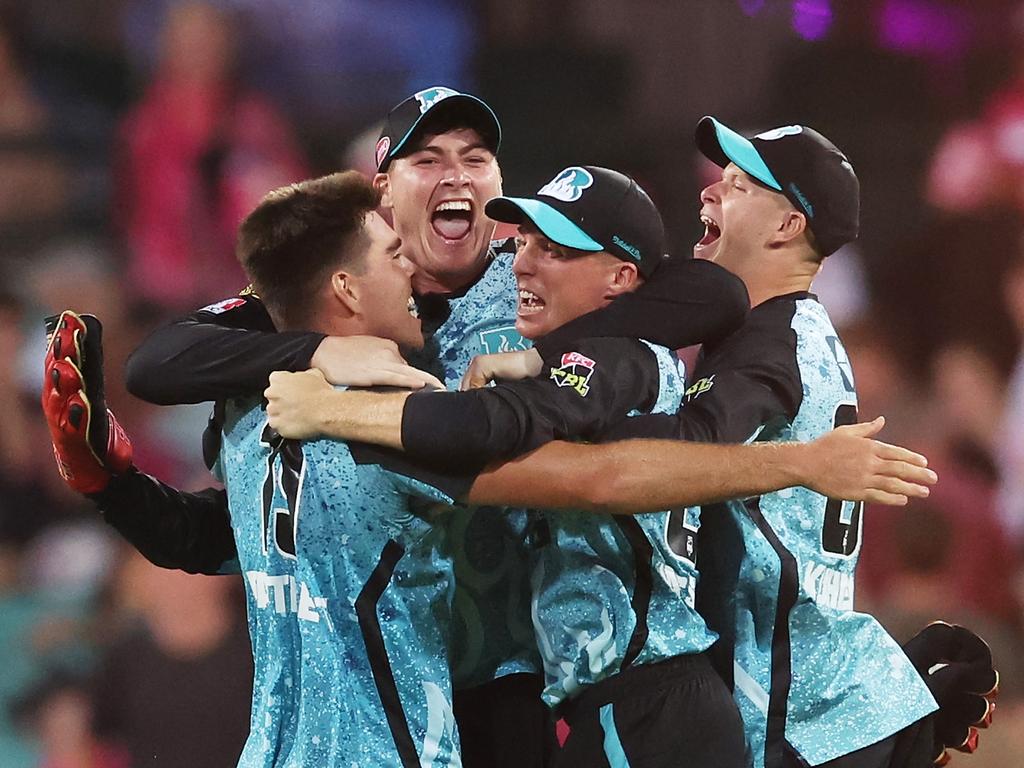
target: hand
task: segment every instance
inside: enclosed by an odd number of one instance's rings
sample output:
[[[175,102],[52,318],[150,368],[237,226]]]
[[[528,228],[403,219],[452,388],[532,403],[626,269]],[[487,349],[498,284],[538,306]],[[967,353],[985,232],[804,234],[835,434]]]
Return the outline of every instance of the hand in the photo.
[[[266,410],[269,425],[283,437],[294,439],[308,439],[318,437],[323,433],[323,425],[320,418],[324,411],[318,404],[325,395],[334,391],[321,370],[314,369],[303,372],[274,372],[269,375],[269,386],[263,393],[268,402]]]
[[[980,728],[986,728],[991,724],[999,682],[998,671],[994,669],[991,651],[983,639],[964,627],[935,621],[902,646],[904,651],[924,679],[940,708],[934,715],[935,725],[933,759],[935,765],[945,765],[950,759],[948,748],[971,754],[977,748]]]
[[[519,380],[539,375],[544,364],[539,352],[532,348],[528,350],[489,354],[474,356],[460,383],[460,390],[464,391],[485,386],[490,382],[496,379]]]
[[[131,443],[113,415],[106,407],[103,378],[102,327],[98,319],[90,315],[82,315],[66,310],[58,316],[46,319],[49,337],[45,361],[41,403],[50,433],[59,472],[70,487],[83,494],[96,493],[106,488],[111,476],[125,471],[130,467],[132,454]]]
[[[409,365],[399,353],[398,346],[394,341],[368,336],[352,336],[346,337],[328,336],[319,345],[311,358],[310,367],[322,371],[327,381],[336,385],[359,386],[391,386],[409,389],[420,389],[426,387],[445,389],[444,384],[432,375]]]
[[[839,427],[807,445],[808,461],[802,472],[801,484],[830,498],[902,506],[912,497],[923,498],[929,495],[929,486],[937,482],[937,475],[927,468],[927,458],[904,448],[870,439],[884,427],[884,418],[880,417],[871,422]]]

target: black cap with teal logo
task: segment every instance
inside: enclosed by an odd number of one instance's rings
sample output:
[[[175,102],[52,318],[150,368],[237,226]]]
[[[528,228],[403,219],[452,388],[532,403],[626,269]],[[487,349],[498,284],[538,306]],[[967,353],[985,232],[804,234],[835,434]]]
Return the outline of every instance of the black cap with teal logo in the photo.
[[[796,209],[807,216],[808,225],[823,255],[828,256],[845,244],[856,239],[859,228],[859,183],[850,161],[833,143],[813,129],[798,125],[783,126],[756,135],[748,139],[711,117],[703,117],[696,127],[696,143],[699,150],[714,163],[724,168],[731,161],[756,180],[787,197]]]
[[[386,172],[391,161],[409,151],[413,144],[412,140],[429,116],[432,120],[436,117],[447,114],[477,131],[487,146],[493,153],[497,153],[501,138],[501,128],[496,116],[489,106],[480,98],[442,86],[434,86],[417,92],[401,102],[388,113],[375,149],[375,160],[379,172]]]
[[[649,277],[664,258],[664,226],[660,213],[646,192],[631,178],[614,170],[593,166],[572,166],[563,170],[531,197],[497,197],[487,202],[485,209],[486,215],[497,221],[520,225],[527,218],[550,240],[563,246],[579,250],[594,252],[605,251],[620,259],[636,263],[642,276]]]

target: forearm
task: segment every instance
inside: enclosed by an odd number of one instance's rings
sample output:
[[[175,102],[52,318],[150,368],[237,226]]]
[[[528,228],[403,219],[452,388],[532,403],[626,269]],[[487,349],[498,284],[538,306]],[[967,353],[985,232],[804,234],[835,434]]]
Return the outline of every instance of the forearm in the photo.
[[[337,439],[364,442],[402,450],[402,413],[409,392],[390,392],[386,393],[359,391],[327,390],[307,405],[309,413],[313,416],[322,436]]]
[[[580,509],[625,514],[662,510],[682,506],[693,506],[762,494],[804,482],[806,444],[716,445],[654,440],[636,440],[594,445],[552,442],[517,460],[488,468],[477,479],[466,498],[470,504]]]
[[[223,565],[236,557],[236,550],[224,491],[210,488],[196,493],[182,492],[134,469],[113,478],[105,491],[90,496],[103,513],[104,519],[152,563],[161,567],[178,569],[193,573],[215,574],[221,571]]]

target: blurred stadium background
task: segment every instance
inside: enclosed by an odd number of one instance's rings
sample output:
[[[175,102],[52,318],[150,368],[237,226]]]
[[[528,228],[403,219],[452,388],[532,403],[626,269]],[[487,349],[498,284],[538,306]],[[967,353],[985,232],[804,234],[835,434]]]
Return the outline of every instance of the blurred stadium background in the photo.
[[[841,328],[858,376],[862,416],[886,415],[888,438],[928,453],[943,479],[929,501],[903,510],[868,510],[858,600],[902,640],[935,616],[970,624],[990,640],[1005,681],[995,726],[969,764],[974,767],[1024,765],[1024,690],[1021,683],[1024,510],[1024,3],[1014,0],[419,0],[0,0],[0,400],[4,405],[0,438],[0,767],[232,766],[247,729],[250,667],[240,581],[163,572],[141,561],[112,534],[89,504],[67,491],[55,471],[37,401],[43,346],[42,316],[66,307],[98,313],[106,325],[109,399],[134,440],[139,467],[193,490],[209,484],[198,451],[205,407],[155,408],[125,396],[120,373],[127,352],[157,323],[236,291],[244,281],[230,254],[234,226],[265,191],[289,181],[350,166],[370,171],[378,120],[388,107],[419,88],[441,83],[479,94],[495,108],[506,132],[501,157],[508,192],[526,192],[568,163],[605,164],[635,174],[663,208],[674,249],[684,253],[699,236],[697,193],[709,172],[692,150],[692,128],[703,113],[748,131],[797,122],[815,126],[848,152],[863,183],[862,237],[830,260],[815,287]]]

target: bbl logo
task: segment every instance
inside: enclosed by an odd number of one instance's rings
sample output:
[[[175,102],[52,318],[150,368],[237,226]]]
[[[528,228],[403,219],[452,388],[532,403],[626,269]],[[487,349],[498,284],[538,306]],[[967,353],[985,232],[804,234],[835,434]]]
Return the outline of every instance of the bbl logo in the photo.
[[[566,202],[572,202],[580,199],[584,190],[592,185],[594,180],[590,172],[581,167],[569,167],[564,170],[539,190],[537,194],[551,197]]]
[[[589,392],[589,382],[596,367],[595,361],[577,352],[562,354],[560,367],[550,369],[550,380],[554,381],[558,387],[569,387],[575,390],[581,397],[585,397]]]
[[[439,101],[452,96],[459,95],[458,92],[446,87],[433,87],[416,93],[414,96],[420,104],[420,112],[423,114]]]
[[[479,333],[480,343],[484,354],[493,354],[514,351],[523,351],[529,349],[531,345],[516,331],[514,326],[510,325]]]

